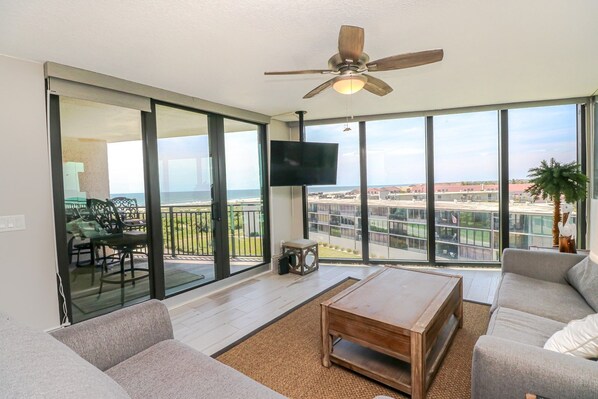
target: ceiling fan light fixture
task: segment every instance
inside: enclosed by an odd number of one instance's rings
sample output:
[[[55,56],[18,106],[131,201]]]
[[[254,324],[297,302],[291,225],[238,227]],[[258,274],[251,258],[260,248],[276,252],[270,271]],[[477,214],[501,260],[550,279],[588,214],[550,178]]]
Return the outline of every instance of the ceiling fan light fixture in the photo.
[[[367,77],[360,75],[349,75],[345,77],[339,77],[332,85],[335,91],[339,93],[348,95],[353,94],[363,89],[367,81]]]
[[[290,75],[313,74],[331,74],[337,76],[319,85],[303,96],[304,99],[308,99],[332,87],[339,93],[350,95],[364,89],[369,92],[380,97],[388,95],[394,90],[382,80],[370,75],[364,72],[375,72],[388,71],[409,68],[438,62],[443,59],[444,53],[442,49],[436,49],[400,54],[371,61],[368,55],[364,51],[364,28],[348,25],[342,25],[338,36],[338,52],[328,59],[328,69],[316,69],[274,72],[265,72],[265,75]]]

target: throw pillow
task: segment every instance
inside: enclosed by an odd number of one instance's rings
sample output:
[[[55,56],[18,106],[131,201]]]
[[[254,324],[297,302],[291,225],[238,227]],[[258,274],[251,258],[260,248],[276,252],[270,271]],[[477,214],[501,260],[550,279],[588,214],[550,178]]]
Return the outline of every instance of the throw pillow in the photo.
[[[574,356],[586,358],[598,358],[598,314],[592,314],[580,320],[574,320],[570,322],[561,330],[553,334],[544,345],[544,349],[546,349]]]
[[[587,257],[581,261],[570,269],[569,270],[566,275],[566,279],[583,297],[590,306],[598,313],[598,265],[588,257]]]

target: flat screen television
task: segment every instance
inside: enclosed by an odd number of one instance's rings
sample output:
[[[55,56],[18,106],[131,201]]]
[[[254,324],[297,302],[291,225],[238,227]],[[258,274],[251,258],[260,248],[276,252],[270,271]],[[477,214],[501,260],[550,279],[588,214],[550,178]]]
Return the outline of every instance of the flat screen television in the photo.
[[[337,176],[338,144],[334,143],[319,143],[303,142],[281,141],[271,141],[270,186],[277,186],[323,185],[336,185]]]

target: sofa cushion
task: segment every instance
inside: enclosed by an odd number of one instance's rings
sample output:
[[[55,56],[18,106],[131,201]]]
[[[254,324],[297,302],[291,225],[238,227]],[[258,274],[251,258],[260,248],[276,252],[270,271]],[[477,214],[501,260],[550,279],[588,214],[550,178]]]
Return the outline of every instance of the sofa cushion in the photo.
[[[280,399],[284,397],[224,364],[175,340],[165,340],[109,369],[105,372],[121,385],[129,394],[133,398],[166,398],[170,399],[185,398],[207,399],[212,398],[226,399],[241,398]]]
[[[44,332],[35,330],[19,324],[4,315],[0,315],[0,398],[80,398],[130,398],[127,394],[116,382],[92,365],[84,360],[68,347]]]
[[[161,341],[173,338],[172,324],[166,306],[158,300],[150,300],[95,318],[90,319],[56,331],[51,333],[54,337],[72,349],[83,358],[102,371],[106,370]]]
[[[498,307],[505,307],[548,318],[565,323],[575,319],[580,319],[595,312],[578,292],[571,285],[544,281],[512,273],[505,273],[500,284],[492,311]]]
[[[548,339],[543,348],[550,350],[566,354],[590,359],[594,358],[598,358],[598,314],[592,314],[581,320],[574,320],[567,324],[563,329],[558,331]]]
[[[567,281],[581,294],[589,305],[593,308],[595,312],[598,312],[598,264],[595,263],[588,257],[583,260],[574,266],[567,272],[566,277]]]
[[[539,347],[543,347],[547,340],[556,332],[563,328],[566,324],[554,320],[515,310],[503,307],[500,307],[492,314],[486,334],[522,343]]]

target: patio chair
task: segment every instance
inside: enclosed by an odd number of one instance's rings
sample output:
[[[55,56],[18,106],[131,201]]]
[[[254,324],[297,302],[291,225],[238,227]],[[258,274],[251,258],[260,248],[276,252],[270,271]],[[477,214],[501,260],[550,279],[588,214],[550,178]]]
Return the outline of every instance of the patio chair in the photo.
[[[91,251],[91,241],[80,233],[78,226],[81,222],[89,221],[89,213],[86,207],[81,207],[81,202],[77,202],[76,206],[65,201],[65,210],[67,221],[68,248],[69,264],[73,264],[73,256],[76,256],[75,267],[91,266],[94,262],[94,258]],[[85,261],[81,261],[81,255],[88,255],[89,259]],[[92,286],[93,284],[93,277],[92,279]]]
[[[148,242],[146,232],[135,230],[127,230],[118,210],[112,201],[103,201],[96,199],[89,199],[89,208],[92,215],[106,233],[104,236],[97,237],[92,240],[93,246],[101,246],[103,254],[103,264],[98,296],[102,293],[103,283],[121,284],[121,300],[124,304],[124,289],[125,283],[130,282],[135,286],[135,281],[149,276],[148,269],[142,268],[136,268],[134,265],[134,254],[144,254],[138,249],[146,247]],[[107,273],[108,259],[116,260],[120,266],[120,270],[111,273]],[[112,255],[106,255],[106,246],[116,252]],[[129,258],[130,267],[125,271],[125,261]],[[110,279],[116,275],[120,275],[120,279]],[[141,275],[135,276],[136,271],[143,272]],[[130,272],[130,277],[125,278],[126,272]]]
[[[117,197],[110,199],[106,200],[112,202],[115,206],[123,223],[123,229],[128,230],[143,229],[145,226],[145,220],[141,218],[137,201],[135,198],[121,197]]]

